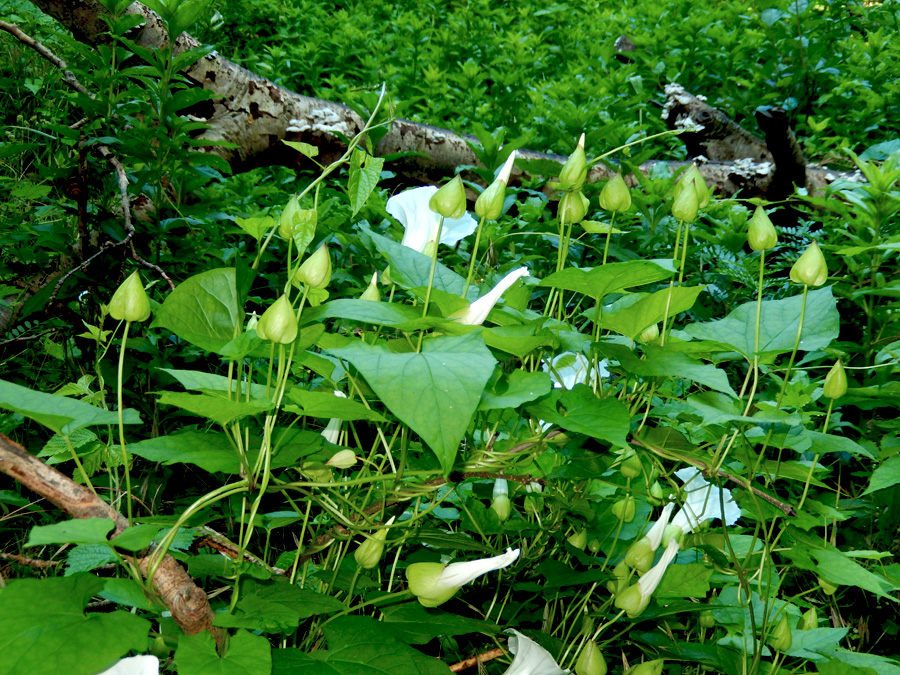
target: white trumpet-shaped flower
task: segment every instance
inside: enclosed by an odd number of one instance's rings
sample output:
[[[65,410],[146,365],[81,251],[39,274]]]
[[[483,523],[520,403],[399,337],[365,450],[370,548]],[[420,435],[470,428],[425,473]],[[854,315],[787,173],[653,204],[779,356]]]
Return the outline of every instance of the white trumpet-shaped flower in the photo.
[[[534,641],[514,629],[510,629],[506,632],[512,633],[508,643],[509,651],[515,655],[512,663],[503,675],[568,675],[571,671],[561,669],[549,652]]]
[[[159,671],[159,661],[157,657],[152,655],[140,655],[121,659],[111,667],[98,675],[158,675]]]
[[[338,444],[340,435],[342,420],[338,418],[331,418],[330,420],[321,434],[329,443]],[[334,395],[343,398],[347,398],[346,394],[335,389]]]
[[[507,567],[519,557],[520,550],[508,548],[506,553],[491,558],[447,564],[426,562],[410,564],[406,571],[409,589],[424,607],[436,607],[452,598],[460,587],[489,572]]]
[[[510,272],[489,292],[472,303],[465,309],[454,313],[450,317],[459,323],[467,325],[482,325],[487,318],[490,312],[499,300],[503,293],[507,291],[520,277],[529,276],[529,270],[523,266]]]
[[[440,220],[440,216],[429,208],[429,201],[439,188],[433,186],[425,186],[404,191],[388,199],[386,207],[387,212],[401,223],[405,229],[401,244],[423,253],[431,242],[452,246],[475,231],[477,223],[467,212],[459,219],[445,218],[441,230],[439,242],[437,237]]]
[[[694,467],[687,467],[676,472],[675,475],[684,482],[685,502],[682,508],[672,519],[671,524],[678,527],[683,534],[690,533],[703,522],[717,518],[721,519],[728,526],[734,524],[741,515],[741,510],[734,500],[730,491],[711,484],[706,481],[698,469]]]

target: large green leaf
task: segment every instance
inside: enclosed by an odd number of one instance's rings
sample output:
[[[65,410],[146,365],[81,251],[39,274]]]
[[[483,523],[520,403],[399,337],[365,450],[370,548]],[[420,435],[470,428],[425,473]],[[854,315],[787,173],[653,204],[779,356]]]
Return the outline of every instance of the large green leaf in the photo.
[[[542,280],[539,285],[578,292],[598,300],[610,293],[651,283],[664,280],[673,275],[675,271],[670,260],[660,261],[635,260],[619,263],[613,263],[591,269],[568,268],[550,275]]]
[[[272,410],[274,406],[273,402],[267,399],[255,399],[236,401],[223,398],[219,396],[203,394],[191,394],[183,392],[163,392],[159,400],[159,404],[172,405],[194,414],[207,418],[223,426],[245,417]]]
[[[888,488],[900,483],[900,455],[894,455],[886,460],[879,466],[875,470],[871,475],[869,485],[863,494],[868,494],[879,490]]]
[[[897,598],[890,594],[900,588],[897,584],[892,583],[882,576],[875,574],[849,558],[842,552],[832,548],[827,549],[813,549],[808,552],[817,561],[817,570],[820,576],[833,584],[855,586],[871,592],[879,596],[896,602]]]
[[[392,353],[382,346],[357,342],[342,348],[329,350],[332,354],[350,362],[363,376],[388,409],[420,436],[436,454],[445,473],[449,473],[455,460],[458,448],[496,363],[483,341],[480,330],[465,335],[433,337],[424,341],[422,353]]]
[[[383,610],[384,622],[390,629],[391,633],[396,639],[409,644],[423,644],[438,636],[444,635],[451,636],[476,632],[483,633],[498,633],[501,628],[492,622],[473,619],[437,609],[426,609],[417,601],[386,606]]]
[[[542,372],[531,373],[518,368],[484,391],[479,406],[479,410],[487,410],[511,408],[516,408],[523,403],[531,401],[548,394],[553,389],[549,374]]]
[[[704,598],[710,590],[709,581],[713,572],[712,567],[701,563],[691,563],[683,565],[670,566],[653,596],[659,598]]]
[[[376,411],[371,410],[359,402],[340,397],[329,391],[311,391],[295,387],[286,393],[286,397],[298,405],[302,414],[320,418],[334,418],[348,421],[361,420],[384,421],[384,417]]]
[[[691,308],[699,294],[705,287],[701,286],[693,287],[676,286],[672,288],[667,288],[648,295],[642,294],[626,296],[602,313],[600,323],[602,328],[616,332],[633,340],[647,328]],[[584,316],[593,319],[597,312],[593,308],[585,311]]]
[[[351,156],[347,191],[349,196],[352,210],[351,216],[355,216],[362,207],[377,185],[384,162],[384,158],[371,156],[356,147]]]
[[[279,633],[289,633],[297,628],[301,620],[319,614],[330,614],[347,609],[346,605],[333,597],[302,588],[280,579],[266,581],[248,580],[242,582],[242,592],[234,613],[220,613],[216,615],[214,624],[221,627],[236,628],[244,628]]]
[[[439,317],[422,317],[422,309],[408,305],[355,299],[338,299],[304,311],[301,318],[303,325],[329,318],[341,318],[375,325],[396,327],[406,332],[423,328],[430,328],[447,322]]]
[[[84,609],[91,597],[102,590],[104,581],[85,573],[69,577],[10,580],[0,594],[0,675],[92,675],[109,667],[130,650],[146,651],[149,622],[128,612],[118,611],[85,615]]]
[[[627,437],[630,427],[630,416],[627,407],[615,398],[599,399],[587,385],[578,384],[571,391],[557,390],[553,393],[560,395],[557,402],[554,395],[547,400],[527,408],[529,412],[545,422],[553,423],[567,430],[603,440],[617,446],[627,446]]]
[[[205,393],[220,392],[224,395],[234,395],[236,388],[235,381],[227,377],[203,371],[159,368],[159,370],[171,376],[186,389]],[[266,398],[266,386],[259,384],[250,384],[250,395],[254,398]],[[241,386],[241,398],[246,392],[247,385],[245,381]]]
[[[107,544],[109,534],[116,524],[110,518],[89,518],[68,520],[44,526],[36,526],[31,529],[26,546],[39,546],[51,544],[65,544],[69,543],[84,544]]]
[[[180,284],[167,297],[157,312],[153,325],[167,328],[183,339],[208,351],[217,352],[238,333],[244,316],[239,305],[235,268],[220,268],[207,271],[189,278]]]
[[[0,407],[20,414],[36,421],[63,436],[68,436],[79,428],[95,425],[114,425],[118,423],[118,412],[101,409],[79,400],[57,395],[42,393],[0,379]],[[123,413],[124,424],[138,424],[142,421],[134,409],[126,409]]]
[[[787,299],[762,302],[760,321],[759,353],[772,355],[792,351],[796,340],[802,305],[802,294]],[[694,338],[714,341],[732,348],[748,359],[752,358],[755,342],[756,302],[749,302],[740,306],[724,318],[714,321],[686,326],[684,330]],[[799,349],[803,351],[811,351],[826,347],[838,336],[839,316],[831,288],[825,287],[808,293]]]
[[[207,631],[192,635],[183,635],[179,637],[175,658],[179,675],[270,675],[272,667],[271,648],[265,637],[252,634],[244,630],[240,630],[229,639],[227,651],[223,657],[217,653],[215,641],[211,634]]]

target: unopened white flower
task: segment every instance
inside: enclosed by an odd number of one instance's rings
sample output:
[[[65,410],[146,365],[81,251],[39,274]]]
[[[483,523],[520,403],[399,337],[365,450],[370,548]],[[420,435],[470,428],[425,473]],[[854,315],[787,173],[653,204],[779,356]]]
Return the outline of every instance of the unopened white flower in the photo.
[[[529,270],[523,266],[510,272],[490,291],[464,309],[453,314],[449,317],[462,324],[469,325],[482,325],[491,311],[505,291],[520,278],[529,275]]]
[[[338,418],[331,418],[330,420],[321,434],[329,443],[338,444],[339,440],[342,420]],[[334,395],[343,398],[347,398],[346,394],[335,389]]]
[[[334,468],[343,469],[351,468],[353,466],[357,463],[357,458],[352,450],[348,449],[343,449],[334,454],[326,463],[326,465]]]
[[[571,671],[561,669],[549,652],[534,641],[513,629],[506,631],[512,633],[508,643],[509,651],[514,654],[514,659],[509,668],[505,671],[503,675],[568,675]]]
[[[406,571],[409,589],[424,607],[436,607],[450,599],[464,585],[489,572],[507,567],[519,557],[520,550],[508,548],[506,553],[485,559],[447,564],[425,562],[410,564]]]
[[[115,665],[104,671],[98,675],[158,675],[159,671],[159,661],[157,657],[152,655],[140,655],[121,659]]]
[[[438,188],[434,186],[425,186],[404,191],[388,199],[386,207],[387,212],[401,223],[406,228],[401,244],[423,253],[430,242],[452,246],[475,231],[477,223],[467,212],[459,219],[444,218],[440,239],[436,243],[440,216],[429,208],[429,201]]]
[[[681,510],[672,518],[670,532],[677,527],[681,532],[674,531],[675,536],[690,533],[703,522],[717,518],[721,519],[728,526],[734,524],[741,515],[741,510],[734,500],[730,491],[711,484],[707,481],[696,467],[687,467],[676,472],[675,475],[684,482],[685,502]]]
[[[680,550],[677,540],[671,539],[658,563],[649,571],[641,577],[639,581],[616,595],[614,603],[615,607],[626,612],[629,618],[634,618],[641,614],[648,605],[666,570]]]

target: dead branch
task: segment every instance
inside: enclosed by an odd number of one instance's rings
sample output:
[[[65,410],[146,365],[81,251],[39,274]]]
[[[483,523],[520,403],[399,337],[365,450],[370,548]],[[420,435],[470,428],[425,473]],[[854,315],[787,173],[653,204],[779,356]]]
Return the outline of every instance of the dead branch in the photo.
[[[481,664],[499,657],[505,654],[504,650],[499,648],[495,648],[479,654],[473,657],[468,658],[449,666],[449,668],[452,672],[457,673],[472,667],[481,665]]]

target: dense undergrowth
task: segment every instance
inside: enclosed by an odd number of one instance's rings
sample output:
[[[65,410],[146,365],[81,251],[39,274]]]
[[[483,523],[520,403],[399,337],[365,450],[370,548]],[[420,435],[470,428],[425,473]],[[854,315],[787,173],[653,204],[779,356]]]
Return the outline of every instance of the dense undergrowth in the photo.
[[[112,504],[134,524],[126,538],[109,541],[110,520],[71,521],[10,479],[0,484],[0,633],[5,639],[0,672],[95,674],[129,653],[157,655],[170,673],[446,673],[448,665],[502,646],[518,658],[493,655],[481,667],[492,673],[695,673],[898,673],[898,425],[896,278],[900,168],[897,3],[643,3],[631,9],[477,3],[268,3],[244,1],[210,6],[190,30],[227,55],[292,89],[477,134],[485,147],[505,139],[486,175],[496,176],[515,145],[572,153],[548,199],[538,185],[507,187],[502,174],[477,203],[464,204],[454,179],[442,190],[387,191],[391,166],[353,146],[329,178],[274,168],[236,176],[191,145],[198,123],[181,114],[197,100],[166,51],[143,55],[125,39],[97,51],[78,46],[26,3],[7,3],[5,14],[65,57],[94,98],[64,91],[59,74],[4,33],[0,103],[5,135],[0,146],[0,315],[31,293],[0,337],[0,430]],[[618,182],[583,186],[581,133],[588,159],[661,130],[662,87],[677,80],[752,129],[756,105],[786,107],[811,159],[860,170],[867,179],[772,206],[710,195],[696,174],[653,173],[631,191]],[[209,632],[187,637],[127,556],[152,544],[176,557],[207,593],[226,642],[217,649]],[[135,225],[135,251],[175,281],[171,292],[159,273],[110,248],[102,265],[70,276],[59,290],[37,277],[65,267],[78,250],[126,237],[112,170],[90,150],[102,143],[123,159],[132,195],[154,204]],[[672,137],[619,152],[615,159],[679,158],[679,140]],[[792,227],[775,237],[767,216],[789,210]],[[612,45],[627,34],[638,48],[620,61]],[[109,30],[123,37],[130,19],[119,15]]]

